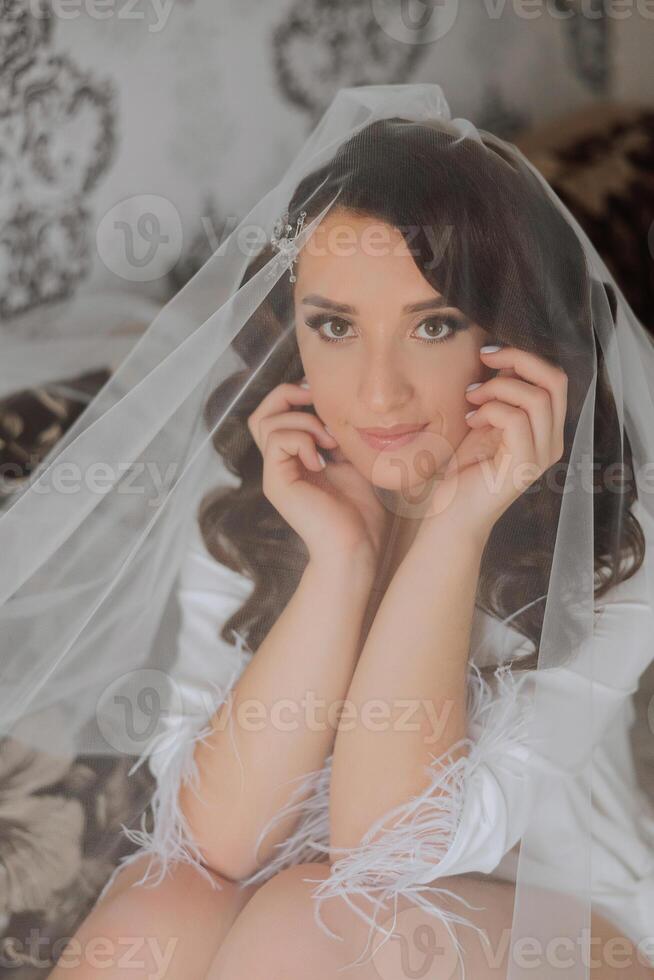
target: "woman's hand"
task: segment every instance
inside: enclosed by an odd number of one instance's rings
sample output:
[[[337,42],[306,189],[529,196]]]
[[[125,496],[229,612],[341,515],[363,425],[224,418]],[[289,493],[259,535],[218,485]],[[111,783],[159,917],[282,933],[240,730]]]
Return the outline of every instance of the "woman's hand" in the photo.
[[[371,486],[346,459],[338,447],[337,440],[329,433],[319,418],[306,412],[293,411],[294,407],[311,403],[311,391],[293,383],[281,383],[268,393],[248,419],[248,427],[264,459],[262,488],[266,497],[303,540],[312,559],[327,557],[358,558],[374,572],[380,552],[386,515],[386,511]],[[331,451],[334,459],[321,466],[316,443]]]
[[[448,522],[455,521],[462,531],[468,530],[485,540],[496,521],[520,495],[563,455],[568,379],[565,371],[533,353],[514,347],[505,347],[496,352],[479,353],[486,365],[502,372],[466,394],[468,400],[479,407],[467,420],[471,430],[457,448],[445,471],[444,477],[432,494],[426,524],[442,515]]]

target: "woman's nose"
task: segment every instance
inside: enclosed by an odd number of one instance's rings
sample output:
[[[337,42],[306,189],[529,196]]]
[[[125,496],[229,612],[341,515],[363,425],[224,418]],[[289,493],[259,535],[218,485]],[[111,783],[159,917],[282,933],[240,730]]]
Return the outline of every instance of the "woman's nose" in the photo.
[[[359,386],[359,399],[369,407],[372,412],[379,414],[387,414],[410,399],[412,392],[412,386],[397,363],[397,359],[391,356],[383,359],[378,358],[368,363],[362,374]]]

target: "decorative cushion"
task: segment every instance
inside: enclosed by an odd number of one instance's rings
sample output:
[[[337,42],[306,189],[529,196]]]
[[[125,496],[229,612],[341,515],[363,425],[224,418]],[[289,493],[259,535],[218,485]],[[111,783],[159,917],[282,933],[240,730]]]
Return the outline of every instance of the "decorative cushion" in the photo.
[[[606,263],[635,313],[647,328],[654,334],[654,108],[605,103],[588,107],[519,134],[513,141],[545,177],[582,226]]]

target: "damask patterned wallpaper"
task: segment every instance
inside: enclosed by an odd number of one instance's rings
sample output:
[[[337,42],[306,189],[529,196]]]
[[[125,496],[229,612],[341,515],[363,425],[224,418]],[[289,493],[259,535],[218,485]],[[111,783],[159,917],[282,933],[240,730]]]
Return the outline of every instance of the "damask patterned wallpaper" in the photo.
[[[382,82],[434,81],[441,84],[453,112],[507,137],[533,122],[611,95],[613,84],[610,51],[616,23],[602,14],[599,0],[549,0],[536,18],[534,4],[488,0],[413,0],[274,0],[102,0],[0,0],[0,322],[12,338],[50,334],[83,297],[102,296],[98,317],[114,295],[148,297],[159,305],[184,283],[258,197],[278,179],[292,155],[341,86]]]

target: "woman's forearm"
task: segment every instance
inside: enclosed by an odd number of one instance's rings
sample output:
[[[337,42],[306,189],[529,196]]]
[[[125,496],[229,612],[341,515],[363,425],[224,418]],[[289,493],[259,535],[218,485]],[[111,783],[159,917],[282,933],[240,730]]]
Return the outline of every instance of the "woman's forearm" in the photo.
[[[289,781],[321,768],[333,745],[338,718],[333,709],[345,697],[361,647],[361,630],[374,575],[367,562],[353,557],[347,564],[310,560],[292,597],[231,690],[231,704],[222,704],[211,720],[213,732],[197,744],[193,755],[199,771],[198,796],[191,786],[181,786],[179,802],[207,865],[236,881],[256,871],[253,859],[254,843],[263,827],[291,798],[294,788]],[[275,844],[290,834],[294,821],[292,816],[278,822],[262,843],[258,862],[266,862]]]
[[[355,721],[339,727],[334,744],[330,798],[331,845],[337,848],[357,846],[366,830],[383,814],[423,791],[426,785],[425,767],[466,735],[466,685],[471,626],[483,545],[478,539],[466,539],[433,520],[425,535],[417,537],[388,587],[362,649],[347,695]],[[453,752],[454,759],[464,750]]]

